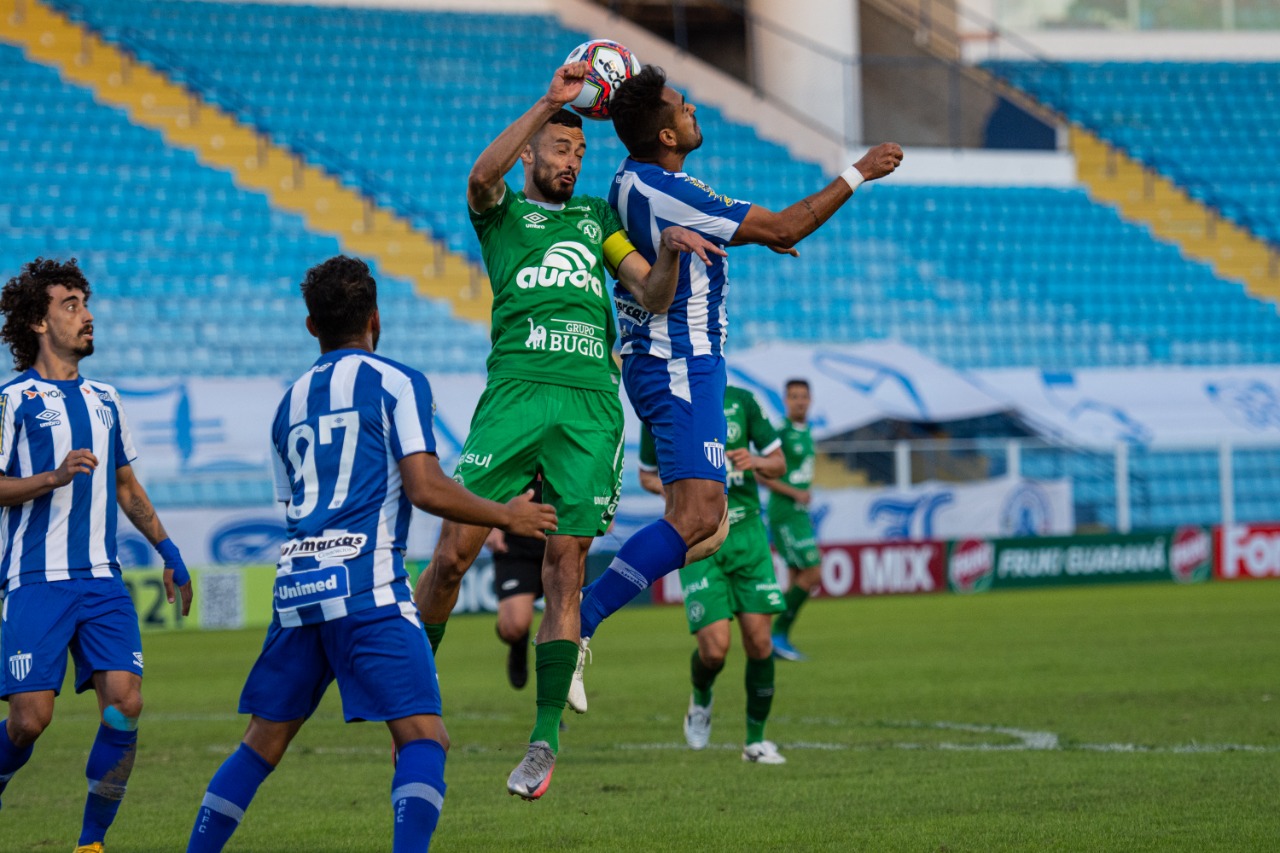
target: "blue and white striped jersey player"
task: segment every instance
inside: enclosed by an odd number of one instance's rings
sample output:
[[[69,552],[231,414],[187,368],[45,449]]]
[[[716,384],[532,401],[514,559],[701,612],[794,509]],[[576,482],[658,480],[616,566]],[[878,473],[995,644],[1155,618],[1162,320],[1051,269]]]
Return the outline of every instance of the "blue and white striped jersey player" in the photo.
[[[257,789],[276,765],[333,680],[338,681],[346,721],[386,721],[399,756],[391,785],[395,853],[428,850],[445,794],[443,771],[448,746],[433,658],[414,604],[403,560],[412,507],[459,521],[540,538],[557,527],[553,508],[533,502],[529,491],[504,504],[478,498],[443,473],[437,460],[431,422],[433,407],[430,385],[420,372],[374,354],[380,331],[375,282],[363,261],[339,255],[309,270],[301,288],[308,312],[306,327],[319,341],[322,356],[284,395],[272,427],[278,498],[286,504],[288,540],[282,547],[274,593],[274,619],[240,698],[240,711],[252,715],[242,744],[217,770],[202,801],[187,850],[220,851],[239,824]]]
[[[74,260],[62,262],[37,258],[4,286],[0,306],[6,320],[0,335],[10,347],[19,376],[0,387],[0,595],[4,602],[0,633],[0,697],[9,702],[9,718],[0,724],[0,793],[32,754],[34,743],[50,723],[70,653],[75,663],[75,692],[96,691],[101,721],[85,770],[89,789],[77,851],[99,851],[123,798],[134,761],[142,699],[143,658],[137,613],[121,575],[116,543],[117,505],[163,557],[167,600],[175,601],[175,584],[180,588],[183,615],[189,612],[193,589],[178,549],[168,537],[132,467],[136,454],[116,389],[79,375],[79,362],[94,352],[94,319],[89,309],[91,287]]]
[[[652,432],[667,501],[664,518],[634,534],[623,546],[609,569],[584,592],[580,633],[585,644],[601,621],[661,576],[715,552],[727,533],[724,450],[726,427],[723,405],[726,377],[723,349],[727,327],[727,258],[709,255],[709,266],[682,255],[677,293],[666,314],[647,313],[622,289],[615,290],[622,344],[624,384],[636,413]],[[859,183],[889,175],[902,160],[902,149],[893,142],[877,146],[823,189],[778,212],[722,195],[683,171],[686,157],[703,143],[693,105],[668,84],[661,68],[648,66],[618,87],[609,106],[615,129],[629,153],[615,177],[609,198],[637,250],[652,263],[660,230],[671,225],[685,226],[718,246],[759,243],[781,253],[795,254],[794,245],[821,226],[852,196]]]

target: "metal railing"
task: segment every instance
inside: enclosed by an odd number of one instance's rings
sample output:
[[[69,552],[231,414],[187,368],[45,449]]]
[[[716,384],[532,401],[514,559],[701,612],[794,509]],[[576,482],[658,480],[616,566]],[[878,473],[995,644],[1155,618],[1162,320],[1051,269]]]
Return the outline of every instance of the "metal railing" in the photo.
[[[1006,476],[1033,479],[1069,479],[1072,483],[1077,526],[1084,530],[1110,530],[1122,533],[1183,523],[1228,525],[1238,522],[1280,520],[1280,441],[1164,446],[1117,444],[1106,447],[1089,447],[1051,442],[1037,438],[995,438],[882,441],[827,440],[819,443],[819,452],[845,469],[841,474],[819,466],[816,486],[847,486],[850,474],[868,486],[908,489],[923,481],[968,482]]]

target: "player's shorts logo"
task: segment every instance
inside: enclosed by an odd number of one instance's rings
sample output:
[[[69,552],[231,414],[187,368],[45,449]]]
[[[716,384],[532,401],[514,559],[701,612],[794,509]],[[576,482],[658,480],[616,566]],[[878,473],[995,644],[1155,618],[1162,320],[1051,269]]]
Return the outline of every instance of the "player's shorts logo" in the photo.
[[[135,651],[133,655],[134,662],[140,670],[144,668],[143,653],[139,651]]]
[[[31,672],[33,656],[31,653],[22,653],[20,652],[9,657],[8,662],[9,671],[16,680],[21,681]]]
[[[688,607],[688,618],[690,622],[698,623],[702,621],[705,615],[705,607],[699,602],[692,602]]]
[[[713,467],[718,468],[723,468],[725,464],[724,445],[718,441],[711,441],[709,442],[704,442],[704,454]]]

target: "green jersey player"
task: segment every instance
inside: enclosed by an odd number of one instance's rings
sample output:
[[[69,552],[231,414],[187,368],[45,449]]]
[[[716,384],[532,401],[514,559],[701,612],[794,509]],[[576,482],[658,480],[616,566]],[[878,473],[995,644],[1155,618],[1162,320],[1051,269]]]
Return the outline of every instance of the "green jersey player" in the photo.
[[[546,608],[536,640],[536,720],[527,755],[508,780],[508,791],[531,800],[541,796],[549,783],[558,747],[558,730],[579,652],[579,594],[590,541],[609,527],[616,506],[622,466],[622,412],[618,396],[618,372],[612,353],[615,331],[606,269],[651,312],[666,311],[676,288],[680,251],[724,254],[689,230],[665,228],[653,268],[631,245],[610,206],[601,199],[573,194],[586,146],[580,118],[561,108],[579,94],[590,65],[581,61],[558,68],[545,96],[502,132],[478,157],[468,179],[467,199],[494,294],[487,386],[478,403],[454,478],[478,495],[509,500],[541,474],[544,500],[558,510],[558,528],[549,532],[542,573]],[[463,575],[482,549],[490,528],[445,521],[429,568],[420,579],[414,596],[434,649],[439,645]],[[519,159],[524,167],[524,190],[516,192],[503,178]]]
[[[724,409],[727,424],[726,445],[729,533],[716,554],[679,569],[689,629],[698,642],[691,661],[692,696],[684,723],[686,742],[695,751],[707,746],[711,728],[712,686],[724,663],[731,639],[730,621],[737,616],[746,657],[746,734],[743,760],[767,764],[786,763],[774,744],[763,736],[774,693],[774,668],[770,638],[770,621],[784,606],[760,512],[761,508],[756,475],[778,477],[786,470],[779,439],[751,392],[731,385],[725,390]],[[664,493],[652,437],[647,428],[642,432],[640,470],[641,483],[649,492]]]
[[[790,571],[790,586],[786,594],[786,610],[775,620],[773,632],[774,654],[786,660],[797,661],[806,659],[790,642],[790,631],[800,608],[819,583],[821,558],[808,510],[816,455],[807,419],[811,401],[810,385],[805,379],[791,379],[785,385],[786,421],[780,432],[787,473],[781,479],[763,479],[763,483],[771,492],[768,508],[770,530],[774,544]]]

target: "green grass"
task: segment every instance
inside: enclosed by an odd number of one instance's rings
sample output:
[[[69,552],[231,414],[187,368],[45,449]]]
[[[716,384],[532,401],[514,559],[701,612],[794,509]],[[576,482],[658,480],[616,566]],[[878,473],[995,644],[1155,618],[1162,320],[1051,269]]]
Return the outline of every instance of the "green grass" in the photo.
[[[544,800],[528,804],[505,794],[505,776],[522,755],[533,713],[533,688],[510,690],[490,616],[453,619],[439,661],[452,747],[447,769],[448,793],[434,851],[760,850],[983,851],[1008,850],[1268,850],[1280,843],[1275,793],[1280,790],[1280,582],[1196,586],[1115,586],[982,595],[817,601],[802,614],[794,638],[813,660],[780,665],[770,733],[789,760],[782,768],[745,765],[739,758],[743,728],[742,659],[738,645],[719,680],[711,748],[698,754],[684,748],[679,724],[688,698],[688,658],[692,646],[679,609],[630,609],[610,620],[593,643],[595,662],[587,671],[591,713],[569,718],[554,781]],[[154,634],[145,638],[148,669],[141,747],[128,797],[108,839],[112,853],[182,850],[204,786],[244,731],[234,711],[239,688],[261,640],[260,632]],[[230,851],[370,851],[390,849],[390,740],[380,724],[342,725],[335,689],[258,795]],[[84,790],[83,767],[96,721],[92,698],[65,693],[32,761],[11,783],[0,817],[0,851],[69,850],[78,832]]]

